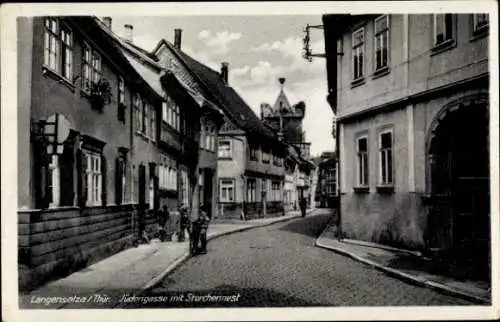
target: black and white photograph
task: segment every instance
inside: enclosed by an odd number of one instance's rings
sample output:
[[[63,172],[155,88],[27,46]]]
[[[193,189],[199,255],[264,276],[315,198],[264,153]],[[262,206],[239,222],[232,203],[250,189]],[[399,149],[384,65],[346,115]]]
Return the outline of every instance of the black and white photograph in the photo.
[[[399,312],[398,319],[412,319],[417,312],[476,310],[475,318],[494,318],[498,311],[498,180],[498,4],[489,1],[427,2],[419,7],[412,3],[359,4],[273,2],[193,4],[151,3],[143,7],[130,3],[66,7],[51,11],[47,5],[32,12],[17,9],[9,37],[2,33],[2,126],[11,121],[9,137],[2,128],[2,199],[9,202],[8,210],[2,200],[2,262],[14,268],[9,278],[11,307],[2,312],[27,311],[31,321],[48,312],[71,314],[71,320],[81,320],[88,311],[105,311],[118,320],[193,320],[192,312],[201,320],[247,319],[259,309],[286,309],[272,319],[380,319],[367,313],[376,308],[381,315]],[[313,309],[345,308],[343,315],[307,315]],[[231,313],[233,309],[248,309],[248,317]],[[148,315],[149,309],[163,309],[156,318]],[[226,308],[224,315],[204,313]],[[367,309],[363,315],[354,315],[355,309]],[[3,160],[14,159],[7,169]]]

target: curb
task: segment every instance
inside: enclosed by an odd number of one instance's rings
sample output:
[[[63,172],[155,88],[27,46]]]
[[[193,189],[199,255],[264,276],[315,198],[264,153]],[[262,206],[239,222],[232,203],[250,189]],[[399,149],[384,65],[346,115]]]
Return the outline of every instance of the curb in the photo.
[[[432,281],[424,278],[420,278],[380,264],[366,259],[344,250],[331,246],[323,244],[319,241],[321,239],[321,235],[315,242],[315,246],[333,251],[352,258],[358,261],[376,268],[394,277],[404,280],[413,284],[420,285],[448,294],[476,302],[480,302],[480,304],[491,304],[491,300],[483,297],[467,293],[437,282]]]
[[[187,260],[191,257],[188,252],[182,255],[171,264],[161,273],[146,283],[141,289],[139,293],[144,292],[152,288]],[[240,232],[256,228],[264,227],[278,223],[284,222],[295,219],[301,217],[301,214],[296,215],[284,218],[271,222],[243,227],[236,229],[214,234],[210,236],[207,236],[207,241],[231,234]],[[311,213],[312,211],[308,212]]]

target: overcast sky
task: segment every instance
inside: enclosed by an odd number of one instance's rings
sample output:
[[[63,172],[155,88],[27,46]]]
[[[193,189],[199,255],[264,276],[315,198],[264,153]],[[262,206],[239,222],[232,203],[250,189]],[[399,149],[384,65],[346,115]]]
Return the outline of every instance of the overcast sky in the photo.
[[[310,63],[302,58],[302,45],[303,29],[306,24],[321,24],[321,16],[219,16],[137,17],[113,16],[112,30],[122,36],[124,32],[123,24],[131,24],[134,28],[134,43],[148,50],[153,50],[159,39],[164,38],[173,42],[174,29],[178,28],[182,29],[182,50],[199,61],[218,71],[223,60],[229,62],[229,77],[230,85],[235,88],[253,110],[259,115],[261,102],[273,105],[279,92],[278,77],[286,77],[285,91],[292,105],[303,100],[306,104],[306,115],[303,123],[307,141],[312,142],[311,153],[315,155],[327,150],[332,150],[334,146],[331,130],[333,113],[326,101],[327,92],[325,58],[316,58]],[[311,36],[311,44],[314,52],[324,52],[323,30],[313,30]]]

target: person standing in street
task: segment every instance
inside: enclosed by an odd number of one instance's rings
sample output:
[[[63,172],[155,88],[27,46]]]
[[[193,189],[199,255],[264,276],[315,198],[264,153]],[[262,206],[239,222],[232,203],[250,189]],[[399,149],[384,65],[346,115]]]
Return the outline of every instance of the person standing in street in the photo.
[[[166,237],[166,225],[170,217],[170,214],[166,205],[163,205],[162,209],[157,211],[158,217],[158,223],[159,227],[158,228],[159,234],[159,238],[162,242],[165,241]]]
[[[306,212],[307,204],[306,199],[304,197],[300,197],[302,198],[300,199],[299,204],[301,212],[302,217],[305,217],[306,216]]]
[[[199,220],[200,232],[199,236],[201,244],[201,246],[199,252],[201,254],[206,254],[207,252],[207,234],[208,226],[210,221],[210,217],[207,214],[206,208],[203,204],[200,208],[200,216]]]
[[[181,242],[185,241],[186,235],[187,230],[189,234],[189,217],[188,208],[184,205],[183,204],[180,208],[180,226],[179,241]]]

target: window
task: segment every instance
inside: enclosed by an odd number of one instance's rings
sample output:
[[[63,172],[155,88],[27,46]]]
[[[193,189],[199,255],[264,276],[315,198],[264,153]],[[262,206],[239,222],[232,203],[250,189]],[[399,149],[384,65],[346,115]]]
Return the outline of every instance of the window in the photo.
[[[434,45],[439,45],[453,39],[453,14],[434,14]]]
[[[203,126],[201,126],[200,133],[200,148],[203,149],[205,148],[205,138],[206,134],[205,131],[205,127]]]
[[[380,134],[380,177],[382,185],[389,185],[393,184],[393,170],[392,149],[393,145],[392,138],[392,132],[385,132]]]
[[[389,15],[385,15],[375,19],[375,34],[374,38],[375,46],[375,71],[379,70],[388,66],[389,42]]]
[[[182,201],[185,206],[189,205],[189,188],[188,175],[187,170],[183,167],[181,170],[181,181],[182,197]]]
[[[73,38],[71,30],[61,23],[59,19],[50,17],[45,19],[44,53],[44,65],[48,68],[59,74],[68,80],[72,80],[73,56]]]
[[[118,120],[124,123],[125,123],[125,84],[123,79],[120,75],[118,82]]]
[[[363,54],[364,48],[364,28],[361,28],[352,34],[352,52],[353,74],[353,79],[356,80],[363,78],[364,64],[364,52]]]
[[[157,131],[156,122],[156,112],[153,105],[148,105],[149,109],[150,119],[149,118],[150,125],[150,129],[149,127],[150,133],[149,135],[152,141],[156,141],[156,135]]]
[[[85,173],[85,178],[87,191],[86,192],[87,198],[86,205],[92,206],[96,206],[101,204],[102,183],[101,160],[101,155],[97,153],[92,151],[88,151],[84,150],[85,166],[86,164]]]
[[[258,161],[258,148],[254,145],[251,144],[249,148],[250,148],[250,160],[254,161]]]
[[[281,183],[278,181],[273,181],[272,184],[272,190],[271,201],[281,201]]]
[[[116,173],[115,182],[115,188],[116,198],[115,203],[119,205],[125,201],[126,173],[126,154],[120,152],[118,157],[116,160],[116,164],[115,169]]]
[[[482,31],[488,29],[489,23],[489,15],[487,14],[473,14],[473,23],[474,33],[477,33]]]
[[[142,128],[142,119],[143,121],[142,114],[142,100],[139,94],[135,94],[133,100],[134,115],[135,121],[135,128],[136,132],[141,132]]]
[[[221,158],[232,158],[231,141],[227,140],[221,140],[220,142],[219,140],[218,153],[218,157]]]
[[[256,179],[247,178],[247,202],[255,202],[256,200]]]
[[[149,110],[150,108],[148,103],[144,100],[143,99],[142,106],[142,127],[141,132],[145,135],[147,136],[149,133],[148,134],[149,118]]]
[[[86,43],[84,43],[83,68],[83,87],[84,91],[89,92],[91,87],[92,82],[97,83],[101,78],[101,58],[99,54],[94,50]]]
[[[262,162],[267,164],[268,163],[270,162],[270,155],[268,151],[263,151],[262,154]]]
[[[178,186],[177,173],[177,165],[175,160],[169,156],[165,154],[161,154],[160,159],[160,163],[158,166],[159,184],[159,188],[163,190],[172,190],[177,191]]]
[[[220,184],[220,201],[223,202],[233,202],[234,200],[234,179],[221,179]]]
[[[59,155],[52,155],[50,165],[49,163],[48,188],[50,194],[51,192],[52,199],[50,203],[49,202],[49,207],[56,207],[60,205],[60,176]]]
[[[211,148],[211,134],[212,136],[211,130],[209,126],[205,126],[205,148],[208,150],[212,149]]]
[[[173,99],[168,96],[165,96],[165,100],[162,104],[162,117],[163,121],[170,125],[173,128],[179,131],[180,129],[180,111],[179,107]]]
[[[358,138],[357,143],[357,165],[358,185],[361,186],[368,186],[368,143],[366,137],[361,137],[363,138]]]
[[[216,144],[217,130],[215,126],[212,126],[211,129],[211,146],[210,150],[213,152],[217,151],[216,150]]]

